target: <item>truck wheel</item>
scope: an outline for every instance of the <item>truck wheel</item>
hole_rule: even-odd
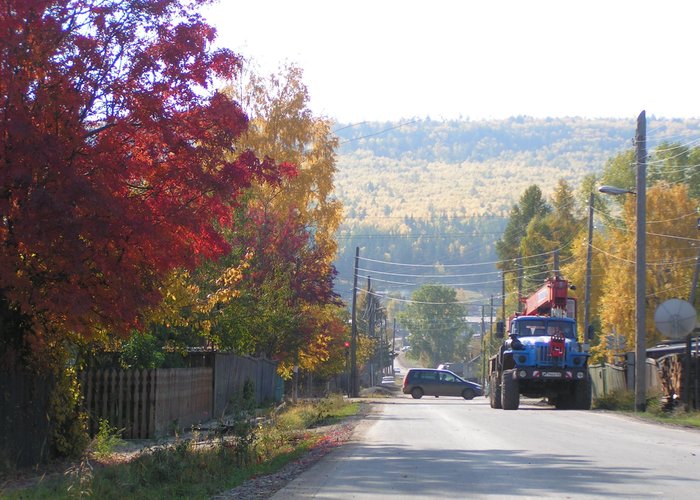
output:
[[[505,370],[503,373],[503,383],[501,395],[501,405],[504,410],[517,410],[519,406],[519,384],[517,380],[513,378],[514,370]]]
[[[501,388],[496,374],[495,373],[491,375],[490,386],[490,404],[491,408],[497,409],[501,409]]]
[[[417,387],[416,387],[411,390],[411,396],[415,399],[420,399],[423,395],[423,391],[421,388]]]
[[[462,397],[466,400],[470,400],[474,398],[475,395],[473,390],[468,388],[466,389],[464,389],[462,393]]]
[[[575,383],[574,394],[573,398],[574,402],[573,407],[578,410],[590,410],[592,398],[592,385],[590,377],[586,377],[586,379]]]

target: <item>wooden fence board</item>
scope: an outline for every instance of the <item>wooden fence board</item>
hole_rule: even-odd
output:
[[[232,355],[216,355],[214,367],[207,367],[145,370],[87,370],[81,373],[79,378],[83,395],[83,405],[90,418],[89,428],[92,435],[96,434],[100,417],[108,419],[111,426],[121,430],[124,439],[151,438],[170,433],[177,428],[184,429],[221,415],[226,410],[228,402],[234,393],[241,390],[247,377],[254,381],[256,402],[275,399],[276,363],[266,360],[258,360]]]

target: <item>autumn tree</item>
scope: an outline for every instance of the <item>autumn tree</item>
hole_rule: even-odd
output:
[[[285,177],[282,183],[253,182],[232,212],[236,230],[223,229],[221,233],[231,249],[223,258],[208,262],[186,278],[191,288],[196,291],[189,301],[197,307],[179,307],[188,317],[182,321],[199,330],[210,346],[243,354],[265,356],[281,361],[281,373],[287,374],[292,366],[303,360],[304,369],[316,367],[329,358],[329,349],[344,336],[345,325],[340,324],[337,296],[333,293],[333,280],[336,273],[332,263],[336,250],[334,234],[340,220],[340,205],[332,197],[336,139],[330,135],[329,123],[313,116],[308,109],[308,94],[301,80],[301,71],[291,68],[287,73],[265,80],[249,73],[242,86],[228,89],[227,95],[242,100],[251,117],[249,130],[235,141],[238,148],[254,150],[258,156],[271,157],[283,162]],[[155,320],[166,321],[167,317],[161,316]]]
[[[213,78],[235,74],[240,60],[228,50],[211,50],[215,33],[195,10],[204,0],[102,1],[57,1],[13,1],[2,13],[2,58],[0,69],[0,92],[3,97],[0,133],[3,137],[0,209],[3,215],[0,287],[4,317],[23,317],[37,349],[51,338],[74,332],[85,339],[102,330],[125,335],[138,321],[141,308],[160,302],[159,285],[172,268],[193,269],[202,257],[213,258],[229,250],[219,229],[232,224],[231,207],[237,196],[255,180],[277,182],[278,172],[272,161],[260,161],[250,152],[235,147],[236,139],[246,130],[248,120],[238,104],[212,87]]]
[[[659,182],[647,190],[647,214],[646,267],[647,281],[646,300],[647,328],[646,337],[648,346],[661,340],[660,333],[654,328],[653,315],[656,307],[667,299],[688,296],[697,249],[692,244],[696,237],[696,201],[689,197],[687,186],[680,184],[675,185]],[[635,223],[635,203],[633,197],[629,197],[623,208],[621,224],[609,228],[609,233],[603,245],[606,260],[605,271],[602,281],[602,294],[599,311],[604,335],[616,334],[625,338],[627,350],[634,346],[635,338],[634,328],[635,320],[635,281],[634,277],[635,245],[634,231]],[[621,354],[612,350],[603,342],[592,351],[599,358],[609,358],[614,354]]]

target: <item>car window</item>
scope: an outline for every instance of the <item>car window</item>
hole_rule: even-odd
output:
[[[441,380],[442,382],[451,383],[455,382],[456,380],[455,376],[449,373],[442,373],[440,374]]]

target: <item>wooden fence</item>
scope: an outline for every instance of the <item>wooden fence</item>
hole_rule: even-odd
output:
[[[81,373],[80,379],[84,400],[84,407],[89,416],[90,433],[93,435],[98,431],[100,419],[106,419],[113,428],[122,429],[122,437],[129,439],[145,439],[168,434],[177,428],[185,428],[211,418],[212,384],[212,368],[182,368],[178,369],[127,370],[110,369],[104,370],[88,370]]]
[[[276,363],[270,360],[249,358],[226,353],[217,353],[214,360],[214,404],[213,413],[214,417],[219,417],[230,411],[230,404],[234,396],[241,393],[246,380],[252,381],[256,403],[260,404],[276,400],[275,390],[278,379]]]
[[[99,369],[90,369],[79,374],[85,409],[90,417],[90,432],[92,436],[98,431],[100,419],[106,419],[112,427],[123,429],[122,436],[126,439],[140,439],[161,437],[223,415],[229,410],[230,402],[242,389],[246,380],[252,380],[256,402],[274,401],[276,397],[276,362],[218,353],[214,356],[213,367],[203,367],[143,370]]]

